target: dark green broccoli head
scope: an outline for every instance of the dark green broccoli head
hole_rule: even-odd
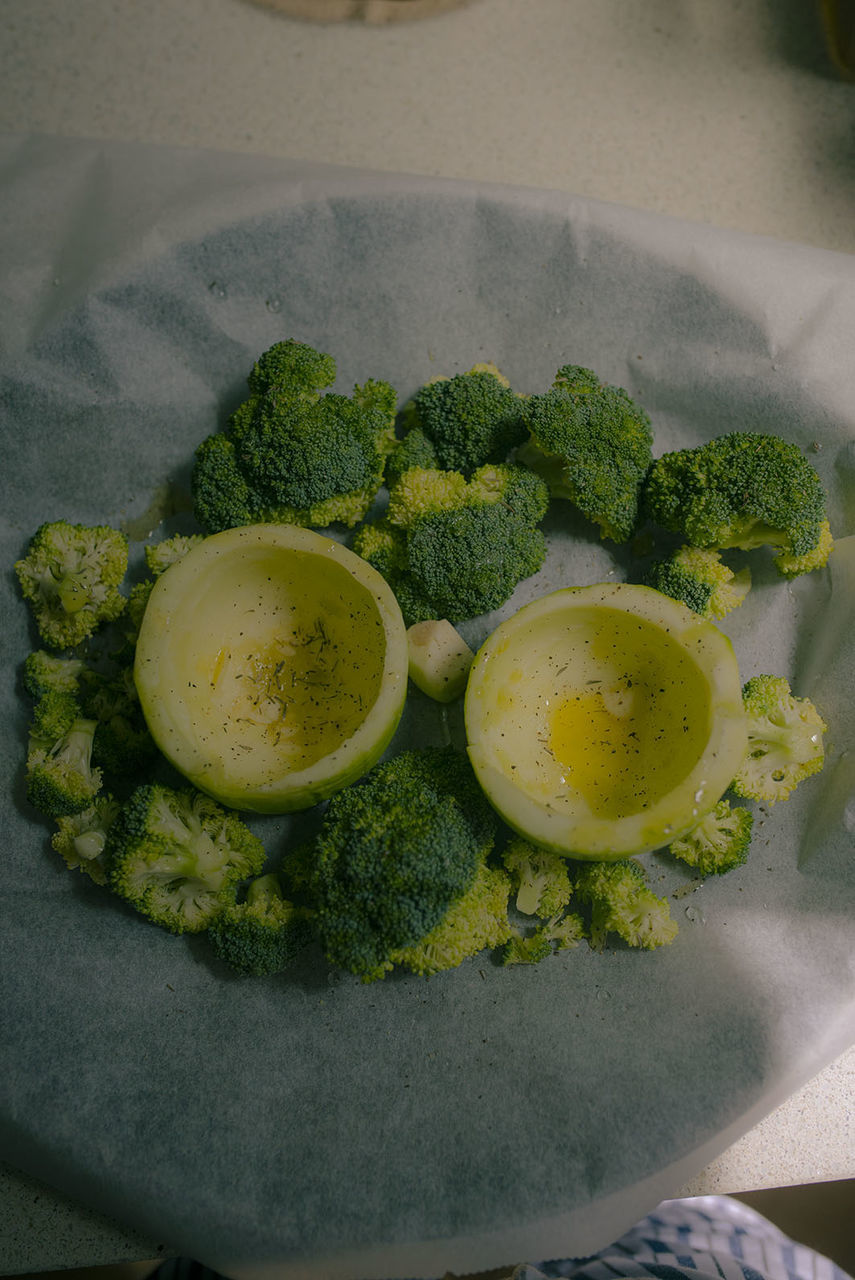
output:
[[[232,413],[225,431],[212,435],[197,448],[191,485],[196,518],[208,534],[250,523],[273,522],[320,528],[339,522],[351,527],[365,516],[383,483],[386,458],[393,445],[395,392],[388,383],[375,379],[355,387],[352,398],[331,392],[321,395],[319,390],[334,378],[334,366],[303,344],[288,342],[271,349],[260,361],[250,379],[251,396]]]
[[[240,818],[193,788],[178,790],[158,784],[143,784],[133,791],[110,828],[106,842],[111,888],[151,921],[175,933],[196,932],[206,929],[217,914],[234,899],[238,881],[260,874],[266,857],[262,845]]]
[[[548,490],[544,481],[523,467],[498,463],[478,468],[468,482],[460,472],[421,468],[409,468],[391,488],[386,518],[358,530],[353,549],[389,580],[408,624],[442,618],[455,623],[498,608],[508,599],[519,582],[539,570],[545,557],[546,541],[537,524],[548,507]]]
[[[591,370],[564,368],[550,391],[529,397],[524,403],[525,420],[530,439],[518,450],[517,459],[537,472],[547,483],[552,496],[569,500],[589,519],[600,526],[602,534],[618,542],[627,540],[637,524],[641,486],[652,458],[652,433],[648,415],[622,389],[600,384]]]
[[[232,431],[238,468],[262,506],[307,509],[344,494],[370,487],[375,492],[382,482],[385,457],[379,443],[388,423],[380,410],[364,407],[347,397],[330,393],[311,405],[301,404],[269,394],[257,400],[252,415],[244,415]]]
[[[405,577],[412,591],[425,600],[421,619],[404,615],[408,623],[431,618],[445,618],[454,623],[495,610],[507,601],[520,581],[536,573],[545,560],[546,544],[542,531],[519,519],[497,504],[480,507],[467,507],[424,518],[411,529],[407,542],[407,571]]]
[[[240,976],[268,976],[284,971],[312,938],[312,928],[305,912],[285,899],[277,875],[270,873],[251,881],[244,901],[227,905],[209,926],[208,937],[215,954]]]
[[[227,434],[220,432],[208,437],[196,448],[191,483],[195,517],[207,533],[215,533],[234,527],[248,525],[260,520],[260,509],[256,504],[256,497],[238,465],[234,444]]]
[[[470,886],[495,832],[496,822],[470,776],[471,769],[465,756],[442,749],[411,750],[376,766],[363,781],[332,796],[315,843],[310,889],[317,912],[318,931],[327,957],[333,963],[367,979],[379,976],[394,952],[416,944],[434,928]]]
[[[393,486],[409,470],[415,468],[421,470],[433,470],[440,466],[436,449],[432,442],[421,428],[415,427],[408,431],[397,443],[392,450],[387,461],[386,472],[387,485]]]
[[[820,477],[795,444],[770,434],[733,431],[699,446],[667,453],[653,463],[645,483],[643,504],[645,513],[652,522],[681,536],[694,547],[737,548],[750,549],[767,545],[777,549],[776,564],[788,576],[822,566],[831,550],[824,489]]]
[[[35,623],[43,643],[54,649],[72,648],[88,638],[103,624],[119,617],[127,603],[119,589],[128,567],[128,539],[123,533],[108,526],[88,526],[62,520],[42,524],[31,540],[25,557],[14,564],[22,594],[31,607]]]
[[[443,469],[456,470],[467,476],[485,463],[503,461],[511,450],[525,438],[526,430],[521,411],[522,399],[511,390],[504,378],[493,367],[480,366],[466,373],[432,381],[421,387],[408,408],[408,425],[419,430],[433,446],[437,465]]]
[[[263,394],[269,391],[276,391],[303,399],[317,399],[322,390],[332,385],[336,377],[336,363],[331,355],[319,352],[308,345],[289,338],[275,344],[261,355],[254,365],[247,380],[251,395]]]

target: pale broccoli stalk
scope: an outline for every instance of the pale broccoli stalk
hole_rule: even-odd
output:
[[[107,881],[106,837],[109,830],[118,815],[121,807],[119,801],[107,792],[101,792],[90,807],[78,814],[62,816],[57,819],[57,828],[51,839],[52,848],[60,854],[69,869],[77,869],[85,873],[97,884],[104,885]]]
[[[253,880],[249,885],[244,901],[227,905],[208,927],[208,938],[216,955],[240,976],[268,976],[284,971],[311,939],[312,931],[307,911],[295,905],[284,897],[279,877],[273,872]]]
[[[34,808],[51,817],[80,813],[92,804],[101,787],[102,779],[100,769],[92,765],[92,752],[97,721],[76,717],[59,738],[31,736],[27,756],[27,798]]]
[[[800,782],[820,771],[824,763],[823,735],[827,727],[813,703],[807,697],[795,698],[785,677],[763,674],[751,678],[743,686],[743,701],[748,721],[748,749],[731,788],[738,797],[771,803],[787,798]]]
[[[420,942],[392,954],[391,961],[421,976],[429,976],[457,967],[466,959],[484,950],[500,946],[510,937],[512,930],[508,917],[508,903],[511,886],[506,874],[482,862],[470,888],[452,904],[445,916]]]
[[[238,882],[261,873],[265,859],[264,847],[237,815],[191,787],[180,791],[159,784],[142,784],[132,794],[111,826],[107,839],[110,888],[151,921],[174,933],[199,932],[206,929],[223,908],[234,901]]]
[[[42,524],[31,540],[26,556],[14,564],[22,594],[31,607],[36,626],[43,643],[53,649],[73,648],[94,633],[102,624],[118,617],[125,608],[126,600],[119,590],[128,566],[128,540],[124,534],[108,526],[89,527],[64,521]]]
[[[521,837],[513,837],[502,852],[502,860],[516,890],[516,907],[523,914],[552,918],[564,909],[570,901],[573,887],[569,872],[567,860],[555,852],[538,847]]]
[[[502,965],[525,964],[535,964],[556,953],[577,946],[586,936],[585,922],[578,913],[568,913],[563,915],[559,913],[546,921],[533,932],[524,935],[515,929],[502,948],[500,957]]]
[[[668,846],[669,852],[676,858],[699,871],[702,876],[723,874],[745,863],[749,852],[753,823],[753,813],[745,807],[731,805],[727,799],[722,799],[689,832]]]
[[[591,913],[591,944],[599,950],[604,946],[609,934],[615,934],[629,946],[650,949],[671,943],[677,935],[678,925],[670,918],[670,908],[666,899],[660,898],[649,889],[643,868],[637,861],[631,859],[602,862],[576,862],[573,867],[577,894],[580,901],[589,905]]]
[[[414,624],[407,629],[409,678],[417,688],[436,701],[448,703],[460,697],[465,690],[474,653],[453,625],[446,619],[425,621]]]
[[[747,566],[736,572],[726,565],[716,549],[687,546],[682,547],[671,556],[652,563],[645,577],[646,584],[682,603],[707,620],[719,620],[743,603],[751,587],[751,573]]]
[[[144,554],[147,567],[152,574],[157,577],[173,564],[178,562],[195,546],[204,541],[204,535],[200,534],[185,535],[178,534],[154,544],[145,545]]]

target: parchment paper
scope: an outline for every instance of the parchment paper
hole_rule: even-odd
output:
[[[855,1040],[855,776],[851,706],[855,609],[855,261],[844,256],[716,231],[554,193],[328,169],[278,160],[14,137],[0,151],[3,490],[0,785],[4,810],[1,1131],[5,1159],[230,1275],[419,1276],[592,1251],[616,1235]],[[155,510],[186,488],[192,451],[242,397],[251,361],[272,342],[291,335],[335,354],[343,391],[370,376],[390,379],[403,400],[425,379],[494,359],[520,392],[544,390],[560,363],[588,364],[641,400],[653,419],[657,453],[734,428],[780,431],[806,448],[827,485],[838,548],[826,570],[786,584],[760,555],[749,601],[722,625],[733,638],[743,674],[778,671],[818,703],[829,724],[826,771],[759,818],[747,866],[672,902],[679,940],[656,953],[571,951],[539,966],[501,970],[483,956],[430,981],[402,975],[371,986],[329,972],[313,952],[290,976],[238,981],[210,959],[204,940],[167,936],[61,863],[22,795],[27,709],[18,687],[20,664],[35,640],[10,567],[43,519],[124,522],[140,537],[181,528],[181,515],[156,529]],[[629,574],[631,560],[566,511],[550,516],[548,563],[500,613],[468,625],[471,644],[534,593]],[[397,742],[460,737],[459,715],[413,696]],[[655,888],[673,894],[693,880],[654,854],[648,863]],[[289,831],[284,819],[254,822],[275,860]]]

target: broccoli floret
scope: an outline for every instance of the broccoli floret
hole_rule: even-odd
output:
[[[294,899],[302,905],[308,900],[314,861],[315,846],[313,839],[307,839],[297,844],[289,846],[280,866],[280,877],[284,892],[289,899]]]
[[[199,523],[209,534],[234,527],[261,522],[262,516],[251,487],[239,468],[233,442],[224,432],[218,432],[204,439],[196,449],[191,482],[195,516]]]
[[[23,665],[23,684],[25,689],[34,699],[38,699],[48,692],[52,691],[75,694],[79,691],[80,678],[85,668],[85,662],[79,658],[56,655],[40,648],[29,654]]]
[[[405,409],[404,420],[407,433],[398,448],[411,465],[429,466],[458,471],[467,476],[487,462],[503,462],[513,447],[525,440],[526,430],[521,410],[522,399],[510,389],[508,382],[493,364],[481,364],[466,372],[447,378],[434,379],[420,388]],[[398,475],[403,471],[401,458],[395,456],[393,466]],[[414,442],[408,439],[409,433],[417,433]]]
[[[137,776],[152,762],[158,750],[147,726],[134,684],[132,666],[128,665],[111,672],[88,670],[83,677],[82,703],[84,715],[97,721],[93,749],[93,760],[103,771],[109,781],[116,782]]]
[[[462,896],[452,903],[445,916],[419,943],[391,954],[392,962],[422,976],[430,976],[458,966],[466,959],[484,950],[500,946],[511,936],[512,930],[508,917],[508,902],[511,886],[508,876],[499,869],[492,868],[482,862],[477,868],[474,881]]]
[[[107,870],[106,841],[107,835],[121,808],[120,802],[109,793],[101,791],[96,797],[92,805],[78,814],[57,817],[57,828],[52,836],[51,843],[54,850],[60,854],[69,869],[80,869],[96,883],[102,885],[107,884]]]
[[[563,914],[559,912],[529,934],[513,931],[503,947],[500,958],[503,965],[521,964],[535,964],[560,951],[574,947],[586,937],[585,925],[581,915],[574,913]]]
[[[591,913],[590,932],[592,946],[602,948],[609,934],[614,933],[629,946],[650,949],[671,943],[677,934],[679,926],[671,919],[668,901],[657,896],[648,887],[644,871],[639,863],[632,859],[603,862],[576,862],[574,868],[576,893],[580,901],[589,905]]]
[[[237,815],[193,788],[178,790],[159,784],[142,784],[133,791],[111,826],[106,840],[110,888],[151,921],[174,933],[199,932],[206,929],[224,907],[235,900],[237,882],[261,873],[265,859],[264,846]]]
[[[405,617],[412,622],[412,607],[418,603],[421,619],[443,617],[453,623],[497,609],[508,600],[518,584],[539,570],[545,557],[545,541],[541,531],[522,522],[497,504],[448,512],[430,520],[420,521],[410,532],[407,543],[409,584],[413,593]]]
[[[355,387],[352,397],[320,390],[335,372],[331,359],[297,343],[282,343],[262,357],[249,379],[251,395],[232,415],[225,430],[205,439],[196,450],[191,486],[196,517],[207,533],[257,522],[287,523],[319,528],[338,522],[351,527],[364,517],[383,483],[386,459],[394,443],[393,425],[395,393],[389,384],[376,379]]]
[[[82,812],[92,804],[102,785],[101,771],[91,761],[97,721],[78,716],[58,738],[31,735],[27,757],[27,798],[34,808],[52,818]]]
[[[391,584],[408,625],[441,618],[453,624],[500,607],[523,579],[537,572],[545,557],[546,541],[538,525],[548,506],[548,491],[544,482],[520,466],[498,465],[479,468],[468,482],[459,471],[410,469],[391,488],[386,516],[378,522],[362,526],[354,540],[354,550],[373,565]]]
[[[30,733],[33,740],[48,741],[52,744],[58,741],[68,732],[75,721],[81,718],[81,704],[75,693],[53,689],[46,692],[34,702]]]
[[[366,560],[389,582],[396,581],[406,569],[406,535],[402,529],[394,526],[386,520],[379,520],[372,523],[364,523],[356,533],[353,545],[355,551]]]
[[[516,891],[516,908],[524,914],[541,916],[548,919],[562,911],[570,901],[573,888],[567,860],[557,853],[538,847],[522,837],[517,836],[510,839],[502,853],[502,862],[510,875]]]
[[[178,534],[154,544],[145,545],[144,552],[146,564],[150,572],[156,577],[163,573],[169,567],[180,560],[195,546],[204,541],[204,535],[198,534],[185,535]]]
[[[312,931],[306,912],[285,899],[278,876],[272,872],[251,881],[244,901],[227,905],[209,926],[208,937],[216,955],[240,976],[268,976],[284,971],[311,939]]]
[[[319,352],[307,344],[290,339],[273,344],[255,363],[247,379],[250,395],[260,395],[271,391],[312,402],[317,400],[323,390],[334,383],[336,376],[336,366],[334,358],[328,354]]]
[[[749,550],[767,545],[775,550],[774,562],[781,573],[790,577],[824,566],[831,551],[832,539],[826,515],[826,497],[820,477],[795,444],[772,434],[733,431],[699,446],[666,453],[652,464],[645,484],[643,506],[649,520],[683,537],[691,546],[725,549],[735,547]]]
[[[684,546],[667,558],[655,561],[649,568],[645,577],[646,584],[682,603],[707,620],[721,619],[743,603],[751,587],[751,572],[747,567],[735,572],[725,564],[716,549]]]
[[[392,486],[410,469],[430,470],[439,469],[439,461],[436,449],[425,433],[419,427],[413,427],[398,441],[388,457],[385,476],[387,485]]]
[[[528,438],[517,451],[516,459],[546,479],[551,496],[569,500],[584,516],[599,526],[602,535],[620,543],[629,539],[637,523],[642,483],[652,460],[652,431],[648,415],[623,389],[603,384],[592,371],[572,365],[560,369],[549,392],[528,397],[523,404]]]
[[[62,520],[41,525],[31,540],[26,556],[14,565],[23,596],[30,604],[37,629],[44,644],[53,649],[73,648],[94,633],[102,624],[119,617],[127,602],[119,589],[128,567],[128,539],[123,533],[108,526],[86,526]]]
[[[538,525],[546,515],[549,504],[548,485],[527,468],[513,464],[500,465],[485,465],[474,472],[468,484],[467,495],[468,504],[474,501],[498,504],[526,525]]]
[[[670,854],[698,871],[703,876],[723,874],[745,863],[749,852],[753,823],[753,813],[745,807],[733,807],[727,799],[721,799],[712,810],[703,817],[700,822],[685,835],[668,846]]]
[[[422,518],[462,508],[467,505],[471,491],[465,477],[459,472],[440,469],[411,468],[403,474],[398,482],[390,486],[385,522],[394,528],[406,532]]]
[[[743,702],[748,720],[748,748],[732,787],[736,796],[770,803],[787,798],[798,783],[820,771],[824,763],[823,735],[827,727],[813,703],[806,697],[795,697],[786,678],[766,674],[753,677],[742,686]]]
[[[418,944],[442,921],[451,906],[472,886],[478,866],[492,846],[498,822],[481,792],[465,754],[446,747],[407,751],[375,766],[363,780],[332,796],[313,846],[309,888],[322,945],[329,962],[369,980],[382,975],[394,953]]]
[[[352,394],[353,401],[364,409],[379,413],[385,419],[387,430],[381,438],[381,442],[384,453],[391,455],[398,443],[394,435],[394,428],[397,409],[397,392],[387,381],[380,379],[369,379],[363,384],[355,384]]]

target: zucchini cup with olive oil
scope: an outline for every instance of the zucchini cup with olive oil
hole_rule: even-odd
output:
[[[525,606],[496,629],[476,654],[466,690],[465,715],[469,756],[481,784],[497,811],[511,827],[537,844],[577,859],[619,860],[666,845],[692,828],[717,803],[737,772],[746,750],[747,737],[738,666],[728,637],[686,607],[648,587],[625,584],[600,584],[555,591]]]

